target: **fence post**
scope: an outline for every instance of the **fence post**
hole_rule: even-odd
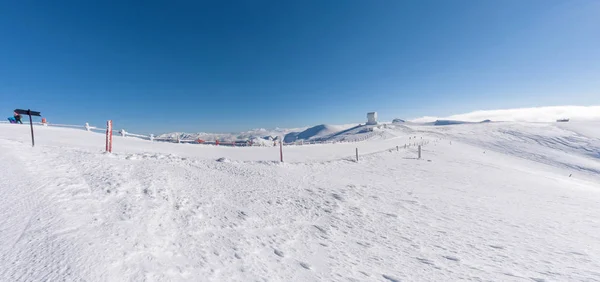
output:
[[[421,145],[419,145],[418,148],[418,159],[421,159]]]
[[[112,153],[112,120],[108,120],[107,122],[106,139],[106,152]]]
[[[360,161],[359,160],[359,157],[358,148],[356,148],[356,162]]]
[[[282,149],[283,147],[283,143],[281,139],[279,143],[280,145],[280,162],[284,163],[282,162],[284,162],[283,157],[283,153]]]

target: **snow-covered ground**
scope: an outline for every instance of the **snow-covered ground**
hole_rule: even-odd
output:
[[[30,148],[29,127],[0,123],[0,281],[454,281],[459,280],[512,281],[600,281],[600,150],[598,122],[580,123],[496,123],[443,126],[399,126],[380,129],[380,137],[361,142],[284,147],[285,163],[278,163],[279,147],[222,147],[151,142],[134,138],[114,137],[113,154],[104,154],[104,135],[75,129],[36,127],[36,147]],[[414,146],[405,149],[403,145],[415,142],[428,142],[419,161]],[[352,161],[357,147],[361,155],[359,163]]]

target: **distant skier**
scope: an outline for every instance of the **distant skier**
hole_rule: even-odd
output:
[[[16,112],[14,112],[14,118],[16,122],[14,123],[18,123],[22,124],[21,117],[21,115]]]

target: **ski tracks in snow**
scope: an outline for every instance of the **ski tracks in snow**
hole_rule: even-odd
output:
[[[3,217],[1,238],[7,248],[2,250],[0,276],[1,280],[26,281],[68,280],[77,281],[87,276],[78,269],[78,262],[81,258],[78,253],[74,233],[87,217],[83,216],[65,217],[65,215],[80,213],[86,214],[86,210],[73,210],[74,204],[82,199],[88,192],[81,178],[77,177],[72,164],[55,162],[56,155],[46,148],[35,148],[25,147],[18,142],[1,141],[0,146],[7,154],[2,154],[2,164],[10,164],[2,169],[2,192],[8,196],[3,199],[2,208],[10,210]]]

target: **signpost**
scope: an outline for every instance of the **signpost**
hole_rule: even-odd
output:
[[[32,116],[41,116],[41,113],[36,111],[31,111],[30,109],[26,110],[20,109],[15,109],[14,112],[21,115],[28,115],[29,117],[31,132],[32,143],[32,147],[34,147],[35,143],[34,138],[34,134],[32,120]]]

